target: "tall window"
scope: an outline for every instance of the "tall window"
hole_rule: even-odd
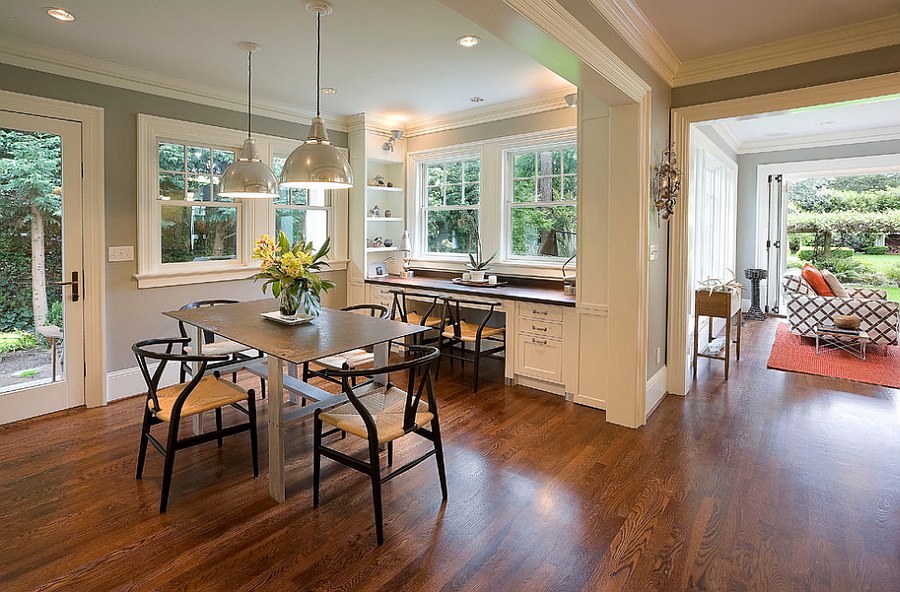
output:
[[[692,213],[692,252],[694,257],[693,284],[709,278],[716,278],[724,281],[734,278],[736,273],[736,252],[737,164],[702,134],[698,132],[693,135],[693,170],[690,201]]]
[[[479,220],[479,210],[481,198],[481,160],[477,157],[468,157],[420,163],[420,170],[424,191],[422,209],[424,220],[425,233],[423,251],[432,254],[442,253],[463,254],[474,250],[474,241],[478,238]]]
[[[192,145],[161,141],[157,143],[158,165],[158,197],[160,232],[161,264],[237,259],[240,204],[218,195],[219,177],[235,157],[235,150],[207,145]]]
[[[577,164],[577,152],[574,143],[505,152],[507,156],[506,206],[508,234],[507,255],[511,258],[537,258],[549,256],[541,253],[541,244],[555,237],[556,256],[567,258],[575,253],[576,236]]]
[[[313,242],[316,249],[320,247],[329,235],[331,212],[331,197],[325,190],[292,189],[281,188],[280,197],[275,200],[275,232],[285,231],[292,243],[299,240],[301,233],[305,240]],[[275,156],[273,160],[273,170],[276,176],[279,176],[287,158]]]

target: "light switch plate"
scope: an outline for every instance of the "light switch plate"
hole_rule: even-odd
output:
[[[649,248],[649,260],[651,261],[655,261],[658,257],[658,245],[654,244],[651,244]]]
[[[111,246],[108,250],[108,262],[134,261],[134,246]]]

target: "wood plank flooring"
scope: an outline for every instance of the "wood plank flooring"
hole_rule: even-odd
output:
[[[528,388],[502,386],[498,363],[487,362],[482,391],[471,395],[468,372],[442,372],[439,390],[450,499],[443,506],[434,461],[430,460],[384,486],[386,544],[376,548],[369,484],[364,476],[324,460],[322,506],[311,508],[311,432],[307,421],[287,433],[288,501],[280,506],[268,497],[266,477],[253,480],[246,434],[178,453],[168,514],[157,514],[162,458],[151,449],[143,482],[133,479],[142,400],[130,399],[99,409],[75,410],[0,428],[0,590],[129,591],[145,590],[624,591],[900,591],[900,399],[896,390],[765,369],[776,321],[746,325],[743,356],[726,384],[721,363],[701,361],[697,391],[687,398],[667,396],[645,427],[636,431],[604,423],[604,414]],[[261,472],[266,475],[265,406],[260,407]],[[420,450],[424,443],[397,445],[395,463]],[[362,452],[362,444],[350,438],[339,446]]]

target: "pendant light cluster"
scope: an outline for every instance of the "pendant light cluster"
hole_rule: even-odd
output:
[[[317,27],[316,72],[316,117],[312,120],[307,140],[292,152],[283,166],[280,179],[280,185],[287,188],[327,189],[349,188],[353,186],[352,171],[345,155],[330,143],[320,109],[321,16],[332,13],[332,7],[326,2],[315,1],[307,3],[307,10],[316,15]],[[255,142],[251,135],[252,53],[258,49],[258,44],[246,42],[239,46],[248,53],[248,136],[245,140],[239,158],[226,168],[221,178],[219,196],[233,198],[279,198],[279,182],[269,167],[259,159]]]
[[[316,15],[316,37],[317,41],[316,58],[316,115],[311,124],[307,140],[290,154],[283,167],[280,180],[282,186],[292,188],[312,188],[333,189],[348,188],[353,186],[352,170],[348,161],[342,152],[332,145],[328,138],[325,123],[320,114],[320,101],[321,17],[332,12],[331,6],[326,2],[314,1],[306,5],[307,10]]]
[[[275,198],[279,196],[278,184],[274,174],[268,166],[260,160],[255,143],[251,136],[252,58],[252,53],[260,47],[256,43],[245,42],[238,45],[248,53],[248,92],[247,137],[244,141],[241,153],[238,159],[227,167],[222,175],[218,194],[223,197],[234,198]]]

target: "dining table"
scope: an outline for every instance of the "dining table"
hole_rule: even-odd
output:
[[[346,395],[330,393],[284,375],[285,364],[299,365],[352,350],[372,347],[375,367],[385,366],[388,362],[391,341],[404,339],[429,329],[421,326],[345,311],[323,307],[319,315],[305,323],[291,325],[261,316],[278,310],[278,302],[268,298],[217,306],[168,311],[163,314],[194,327],[196,331],[192,339],[193,350],[202,353],[204,332],[209,332],[259,351],[267,356],[265,365],[260,364],[255,372],[269,380],[269,396],[267,409],[269,493],[278,502],[285,501],[285,427],[313,413],[317,410],[346,402]],[[304,389],[304,395],[315,389],[321,396],[311,396],[312,404],[304,407],[284,401],[285,380],[292,381],[295,389]],[[376,382],[384,382],[384,376],[374,376]]]

